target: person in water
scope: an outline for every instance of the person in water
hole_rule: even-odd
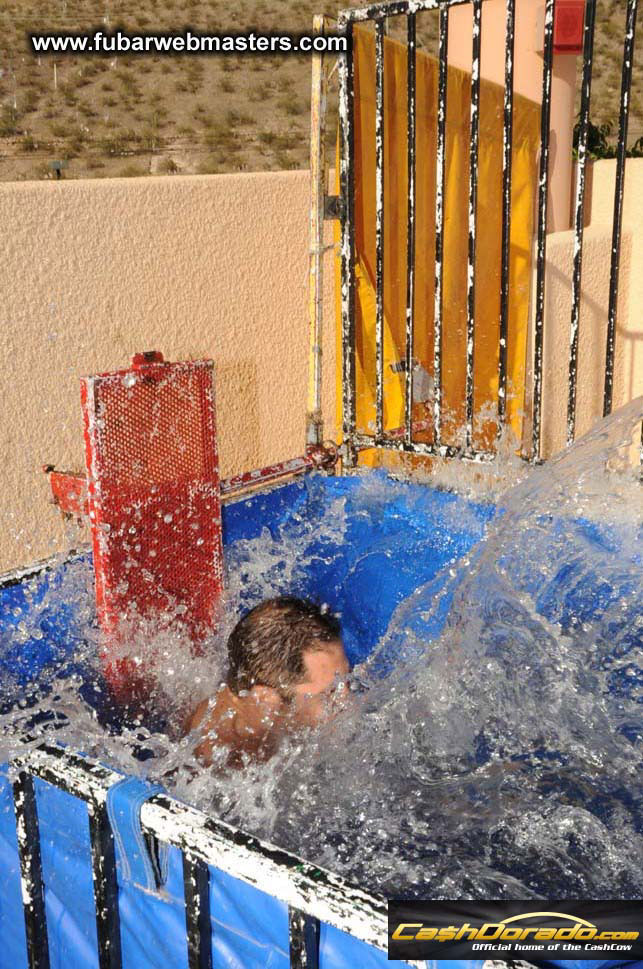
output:
[[[199,738],[194,754],[207,766],[212,765],[214,748],[228,748],[227,766],[241,767],[250,761],[265,761],[271,757],[285,734],[317,725],[328,717],[337,698],[347,687],[342,680],[350,671],[337,620],[310,602],[286,596],[264,601],[238,621],[228,640],[228,678],[213,698],[203,700],[187,720],[186,732],[197,732]]]

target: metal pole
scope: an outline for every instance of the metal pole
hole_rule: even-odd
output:
[[[354,83],[353,24],[340,18],[339,27],[345,31],[348,42],[348,51],[339,55],[339,110],[341,145],[340,174],[341,213],[341,296],[342,318],[342,395],[344,463],[348,469],[356,464],[356,454],[353,442],[356,424],[355,375],[355,265],[354,186]]]
[[[307,915],[290,905],[288,910],[289,918],[289,933],[290,969],[319,969],[320,958],[320,924],[318,919]]]
[[[568,406],[567,411],[567,446],[572,445],[575,435],[577,375],[582,272],[582,263],[584,220],[585,179],[591,90],[596,0],[586,0],[584,34],[583,74],[582,79],[580,116],[575,213],[575,232],[573,270],[573,293],[570,338]]]
[[[444,212],[444,201],[446,178],[446,123],[447,113],[448,41],[449,9],[442,5],[439,16],[439,63],[436,162],[436,251],[434,307],[434,341],[433,362],[434,394],[434,445],[439,448],[441,441],[442,393],[442,348],[443,302]]]
[[[22,769],[13,783],[13,791],[18,849],[20,860],[23,904],[29,969],[50,969],[44,888],[43,882],[38,818],[33,776]]]
[[[384,268],[383,245],[383,150],[384,128],[384,40],[386,25],[385,20],[377,20],[376,25],[376,84],[375,151],[376,173],[376,441],[382,440],[383,434],[383,318],[384,313],[383,294],[383,278]]]
[[[408,186],[407,227],[407,282],[406,305],[405,382],[405,443],[410,446],[412,442],[412,393],[414,338],[415,259],[416,149],[416,18],[414,13],[409,13],[407,19],[407,164]]]
[[[506,420],[507,367],[509,320],[510,249],[511,237],[512,140],[513,134],[513,95],[515,32],[515,0],[507,0],[506,13],[505,79],[504,98],[503,147],[503,196],[501,262],[501,297],[500,306],[498,384],[498,436],[502,433]]]
[[[467,315],[466,383],[465,453],[471,453],[473,441],[474,396],[475,307],[475,267],[477,220],[477,195],[479,136],[480,68],[481,46],[481,24],[482,0],[473,0],[473,38],[471,84],[471,98],[469,196],[468,214],[469,220],[468,244]]]
[[[309,273],[309,375],[306,440],[307,446],[321,445],[323,438],[323,425],[321,391],[322,379],[323,274],[324,238],[324,206],[326,169],[325,158],[325,128],[327,85],[327,73],[324,54],[314,52],[312,60],[311,119],[311,150],[310,155],[311,185]],[[325,19],[323,15],[315,15],[313,22],[313,35],[323,36],[325,31]]]
[[[409,14],[410,10],[416,14],[423,11],[440,9],[445,6],[452,7],[469,3],[472,0],[383,0],[383,2],[360,8],[355,7],[342,11],[341,16],[344,22],[349,21],[355,23],[367,22],[371,21],[376,17],[391,17]]]
[[[545,302],[546,240],[547,223],[551,96],[553,57],[554,0],[546,0],[543,66],[543,86],[541,116],[541,140],[538,209],[536,305],[534,337],[533,417],[532,430],[532,460],[539,461],[541,440],[542,388],[544,312]]]
[[[183,851],[183,869],[186,927],[189,969],[211,969],[212,965],[209,885],[208,865]]]
[[[88,804],[93,885],[95,905],[99,965],[100,969],[120,969],[122,962],[118,889],[114,841],[105,804],[91,801]]]

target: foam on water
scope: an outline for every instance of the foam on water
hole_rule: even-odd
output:
[[[640,742],[643,732],[642,615],[643,492],[637,473],[624,457],[643,416],[643,398],[604,421],[562,456],[530,471],[498,500],[499,511],[485,538],[471,553],[417,588],[397,609],[372,655],[357,671],[367,691],[354,694],[329,724],[291,738],[270,762],[227,774],[204,770],[192,755],[194,738],[181,738],[179,731],[131,725],[123,732],[99,722],[95,710],[100,683],[89,565],[79,559],[40,601],[35,593],[2,651],[37,648],[37,632],[62,601],[72,618],[69,629],[75,648],[52,656],[45,672],[25,696],[17,679],[6,672],[2,693],[7,699],[0,722],[6,756],[28,732],[34,743],[47,734],[125,770],[158,779],[180,797],[376,891],[425,897],[640,897],[643,892],[643,833]],[[296,588],[312,554],[331,561],[346,541],[347,503],[342,497],[303,516],[295,508],[277,532],[235,542],[227,551],[226,619],[204,658],[187,660],[185,645],[171,632],[150,632],[125,648],[157,671],[157,706],[174,725],[202,698],[213,693],[225,673],[224,639],[239,613],[252,602]],[[414,500],[403,486],[368,475],[360,487],[357,514],[376,516],[402,495]]]

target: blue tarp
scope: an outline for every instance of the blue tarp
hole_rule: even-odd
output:
[[[357,479],[312,476],[303,483],[294,483],[224,507],[224,541],[228,554],[242,567],[248,543],[267,529],[272,537],[301,542],[301,562],[281,588],[277,571],[273,591],[312,597],[340,614],[347,651],[353,663],[365,657],[383,633],[396,606],[418,586],[431,580],[480,541],[494,508],[422,486],[394,484],[390,501],[375,492],[366,500],[363,487]],[[35,782],[40,824],[51,969],[98,966],[86,805],[43,782]],[[0,590],[0,677],[12,679],[29,693],[29,684],[46,679],[48,669],[75,650],[86,629],[87,616],[79,617],[76,602],[61,600],[42,608],[51,585],[65,589],[63,568]],[[214,969],[285,969],[289,966],[287,907],[269,894],[211,868],[211,920]],[[159,892],[144,892],[118,878],[124,969],[163,969],[188,966],[180,853],[170,848],[167,881]],[[15,828],[10,784],[0,773],[0,969],[21,969],[27,962]],[[321,969],[373,969],[405,965],[325,924],[321,933]],[[331,539],[324,525],[333,502],[343,502],[344,530],[340,541]],[[38,634],[16,641],[15,630],[27,612],[38,614]],[[623,965],[619,962],[560,962],[551,964],[574,969]],[[482,969],[482,961],[447,963],[455,969]],[[380,477],[373,476],[377,489],[385,486]],[[253,590],[247,590],[247,605],[253,604]]]

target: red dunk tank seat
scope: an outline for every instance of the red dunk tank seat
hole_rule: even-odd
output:
[[[81,378],[81,387],[87,471],[88,508],[92,535],[98,619],[103,633],[102,655],[105,674],[117,698],[127,699],[138,677],[133,660],[123,657],[123,639],[136,636],[138,628],[152,629],[173,624],[184,627],[196,650],[214,624],[224,576],[212,364],[209,360],[169,363],[156,351],[135,355],[130,369]]]

